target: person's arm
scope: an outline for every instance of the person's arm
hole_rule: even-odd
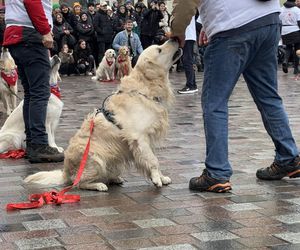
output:
[[[174,6],[171,19],[170,21],[172,33],[172,37],[184,37],[185,32],[186,28],[189,24],[192,18],[196,13],[197,9],[200,5],[201,4],[201,0],[188,0],[190,1],[182,0],[174,0],[173,4]]]
[[[143,51],[143,48],[140,40],[137,34],[137,52],[139,56]]]
[[[112,44],[112,48],[116,50],[117,52],[121,46],[120,43],[120,33],[118,33],[115,37]]]

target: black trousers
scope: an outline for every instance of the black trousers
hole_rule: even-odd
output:
[[[185,71],[186,79],[186,87],[191,88],[197,88],[195,77],[195,71],[193,67],[194,55],[194,47],[195,41],[191,40],[186,40],[183,49],[183,55],[182,59],[184,71]]]
[[[44,46],[35,44],[33,45],[19,44],[21,45],[11,46],[9,50],[17,65],[20,79],[24,89],[24,95],[23,116],[25,127],[26,141],[36,144],[48,144],[48,137],[45,126],[48,102],[50,95],[50,87],[49,83],[50,75],[50,65],[48,51]]]
[[[98,61],[100,65],[100,61],[101,63],[103,56],[104,58],[104,52],[105,54],[106,50],[111,48],[112,43],[110,42],[99,42],[98,40]]]

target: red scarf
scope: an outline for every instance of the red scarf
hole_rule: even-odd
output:
[[[109,66],[112,66],[113,62],[114,61],[109,61],[106,57],[106,61]]]
[[[9,73],[5,73],[4,71],[1,71],[1,76],[9,86],[15,86],[18,79],[18,77],[17,70],[15,69],[13,70]]]

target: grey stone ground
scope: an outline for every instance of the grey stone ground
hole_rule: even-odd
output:
[[[125,176],[125,185],[110,187],[108,193],[75,190],[70,193],[82,194],[82,201],[77,204],[65,204],[61,206],[46,206],[40,209],[7,213],[4,205],[9,202],[25,201],[30,193],[39,193],[50,188],[34,185],[25,185],[21,180],[26,176],[37,171],[61,168],[63,164],[49,164],[31,165],[25,160],[0,160],[0,249],[125,249],[141,249],[162,250],[177,249],[181,250],[196,249],[300,249],[300,179],[270,182],[258,181],[255,177],[256,169],[270,165],[273,159],[274,152],[272,143],[262,125],[260,117],[242,79],[238,83],[230,100],[230,159],[234,169],[232,192],[227,194],[199,193],[188,191],[188,179],[201,173],[205,152],[204,137],[200,104],[200,94],[180,96],[176,94],[176,103],[170,114],[171,128],[164,147],[158,152],[163,173],[170,176],[174,182],[169,186],[157,189],[133,169]],[[115,84],[94,83],[87,77],[64,77],[61,86],[63,98],[65,105],[56,137],[57,144],[66,148],[70,138],[80,126],[84,117],[96,107],[100,106],[104,98],[116,88]],[[300,145],[300,81],[294,80],[292,74],[284,75],[279,71],[280,91],[290,118],[290,123],[298,145]],[[170,77],[175,90],[184,86],[184,73],[172,73]],[[201,90],[202,73],[197,73],[198,82]],[[5,117],[0,111],[0,125],[4,123]]]

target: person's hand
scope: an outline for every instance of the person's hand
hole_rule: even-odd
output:
[[[184,34],[183,36],[175,36],[171,33],[173,32],[165,32],[166,39],[167,38],[172,39],[177,41],[179,43],[179,47],[183,48],[183,47],[185,43],[185,38]]]
[[[209,44],[208,43],[208,39],[206,33],[202,30],[201,30],[199,38],[199,44],[200,46],[205,45]]]
[[[67,36],[68,34],[69,36],[70,32],[69,30],[65,30],[64,32]]]
[[[52,32],[50,32],[47,34],[42,36],[42,42],[44,46],[44,47],[49,48],[47,49],[53,48],[53,41],[54,43],[53,38]]]

